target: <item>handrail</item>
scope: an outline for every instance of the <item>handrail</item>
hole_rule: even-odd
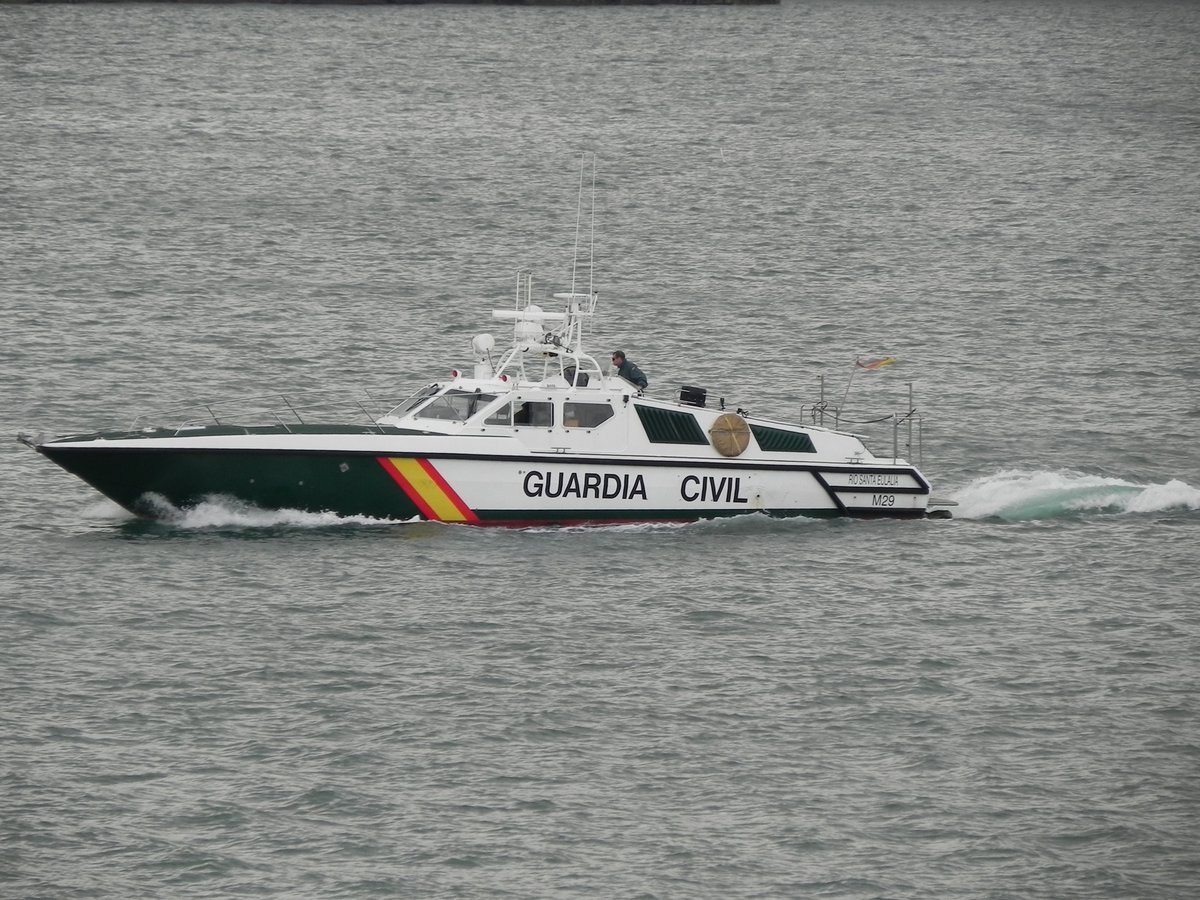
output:
[[[320,421],[323,416],[342,421],[349,415],[354,419],[364,417],[368,425],[378,428],[378,420],[402,401],[394,397],[378,397],[365,390],[352,391],[332,389],[317,389],[220,400],[173,404],[157,412],[135,416],[130,426],[131,431],[163,425],[177,429],[207,425],[243,424],[248,418],[273,421],[290,431],[289,425]]]
[[[813,404],[803,404],[800,409],[800,421],[804,421],[806,417],[811,421],[813,427],[825,428],[824,419],[827,414],[833,417],[833,429],[838,429],[844,425],[872,425],[891,421],[892,425],[893,459],[900,459],[900,427],[907,425],[907,434],[904,444],[905,458],[911,458],[915,444],[918,467],[923,467],[923,418],[915,407],[910,407],[907,412],[895,412],[869,419],[850,419],[842,417],[840,408],[832,405],[824,400]],[[763,417],[755,417],[768,421],[774,421]],[[793,424],[775,420],[785,424]]]
[[[915,408],[911,408],[905,413],[894,413],[892,417],[893,421],[893,459],[899,459],[899,434],[901,425],[906,423],[908,427],[905,448],[905,459],[911,458],[913,448],[914,422],[916,426],[918,457],[917,463],[918,467],[923,467],[923,417],[919,416]]]

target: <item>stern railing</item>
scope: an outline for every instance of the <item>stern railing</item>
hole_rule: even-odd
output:
[[[868,419],[852,419],[844,417],[841,410],[837,407],[822,401],[814,404],[801,406],[801,421],[807,420],[817,426],[840,431],[850,426],[866,426],[890,423],[893,459],[900,459],[902,449],[906,460],[913,461],[915,451],[916,465],[923,468],[923,417],[913,406],[904,412],[899,411]]]

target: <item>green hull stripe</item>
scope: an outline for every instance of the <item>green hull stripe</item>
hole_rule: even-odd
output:
[[[773,518],[793,518],[797,517],[834,518],[846,515],[835,509],[831,509],[768,511],[739,509],[735,510],[697,510],[693,508],[677,508],[673,509],[621,510],[575,509],[528,511],[518,514],[510,510],[476,510],[481,524],[503,525],[508,524],[533,525],[541,524],[608,523],[683,523],[709,519],[721,519],[760,513]]]
[[[154,516],[153,505],[143,498],[148,493],[159,495],[175,507],[191,507],[213,495],[229,496],[266,509],[291,509],[380,518],[411,519],[420,511],[372,456],[320,454],[215,454],[210,452],[132,453],[122,450],[57,451],[43,444],[42,453],[130,511]]]

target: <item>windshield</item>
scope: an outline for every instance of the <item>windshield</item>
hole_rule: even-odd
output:
[[[422,388],[388,413],[389,416],[402,417],[419,405],[427,400],[432,395],[437,393],[440,387],[437,383],[433,383]]]
[[[452,389],[430,401],[415,414],[417,418],[437,419],[455,421],[466,421],[478,411],[496,399],[496,395],[483,393],[478,390],[471,392],[456,389]]]

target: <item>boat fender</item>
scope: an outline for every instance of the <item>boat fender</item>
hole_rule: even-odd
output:
[[[726,413],[717,417],[709,431],[709,435],[713,446],[720,454],[726,457],[735,457],[740,455],[748,448],[751,432],[749,426],[741,416],[733,413]]]

